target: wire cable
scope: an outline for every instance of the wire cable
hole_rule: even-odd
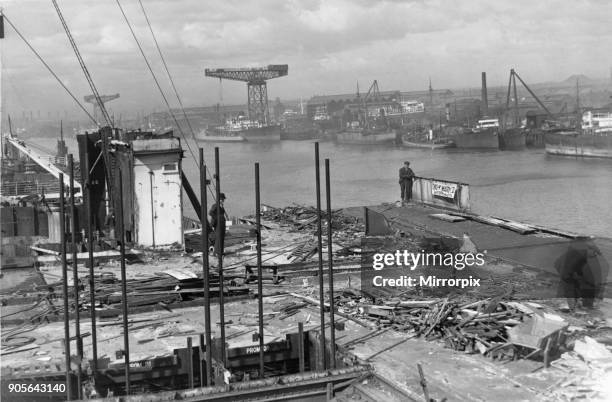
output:
[[[149,29],[163,65],[170,82],[172,88],[179,104],[186,122],[190,130],[192,138],[197,147],[197,140],[193,128],[187,115],[184,106],[180,97],[177,89],[162,52],[145,9],[143,4],[141,0],[138,0]],[[207,189],[215,199],[215,193],[213,192],[215,184],[211,183],[212,188]],[[208,173],[212,176],[212,174],[207,166]],[[187,138],[184,139],[187,141]]]
[[[95,119],[79,101],[75,96],[66,86],[57,75],[53,70],[45,61],[42,57],[33,47],[30,43],[21,33],[3,12],[3,17],[11,27],[24,42],[46,68],[63,88],[90,119],[95,124],[100,127],[99,123]]]
[[[81,68],[91,89],[99,107],[107,124],[112,127],[113,126],[112,121],[103,103],[95,85],[91,76],[82,58],[79,50],[74,40],[56,0],[51,0],[57,13],[60,20],[75,54],[79,62]]]
[[[115,0],[136,43],[145,62],[165,103],[167,107],[169,112],[173,119],[182,137],[185,138],[185,136],[180,125],[171,109],[170,105],[152,68],[137,37],[127,16],[119,0]],[[197,159],[188,141],[185,142],[197,166]]]

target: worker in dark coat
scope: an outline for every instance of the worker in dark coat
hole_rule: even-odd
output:
[[[557,296],[567,298],[569,310],[574,310],[582,300],[582,306],[586,308],[592,308],[594,300],[599,299],[603,299],[605,293],[609,268],[608,263],[597,246],[591,238],[585,237],[578,237],[568,244],[567,248],[559,258],[555,261],[555,267],[560,276]]]
[[[412,188],[413,180],[415,176],[411,168],[409,167],[410,163],[409,161],[405,161],[403,167],[399,171],[399,181],[401,192],[401,198],[402,202],[409,201],[412,197]]]
[[[225,198],[226,198],[224,193],[221,193],[219,197],[218,203],[214,203],[210,209],[209,213],[211,224],[211,226],[215,233],[215,255],[223,255],[226,226],[224,203]],[[217,218],[218,211],[219,207],[219,218],[219,222]]]

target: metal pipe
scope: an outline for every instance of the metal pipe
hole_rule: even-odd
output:
[[[84,164],[86,175],[85,188],[86,192],[87,224],[88,248],[89,274],[90,306],[91,325],[92,347],[92,370],[95,374],[97,370],[97,344],[96,323],[95,308],[96,300],[95,293],[94,270],[94,255],[93,242],[92,219],[91,182],[91,173],[89,170],[89,154],[86,153]],[[86,142],[88,145],[88,134],[86,134]]]
[[[69,319],[68,292],[68,285],[67,262],[66,255],[67,251],[66,242],[65,202],[65,193],[63,173],[59,173],[60,211],[60,217],[61,255],[62,272],[63,292],[64,324],[64,338],[66,382],[66,390],[67,400],[71,400],[72,394],[70,376],[70,342]]]
[[[255,199],[256,229],[257,236],[256,240],[257,246],[257,261],[258,283],[258,310],[259,332],[259,356],[260,378],[264,378],[264,336],[263,307],[262,263],[261,244],[261,217],[259,168],[259,163],[255,163]]]
[[[298,352],[299,366],[299,370],[300,374],[305,372],[305,367],[304,344],[304,338],[303,323],[299,321],[298,326]]]
[[[207,213],[207,182],[206,173],[207,171],[203,156],[203,149],[199,148],[200,184],[201,208],[200,218],[201,224],[203,271],[204,300],[205,318],[205,365],[205,384],[210,386],[212,383],[212,353],[210,301],[209,262],[209,237]],[[202,344],[202,338],[200,343]]]
[[[328,233],[327,237],[328,257],[329,294],[330,302],[330,346],[331,350],[330,363],[330,369],[336,369],[336,362],[335,364],[336,357],[335,332],[334,301],[334,289],[333,266],[332,234],[332,217],[330,183],[330,166],[329,159],[325,159],[326,198],[327,206],[327,213]]]
[[[206,367],[204,363],[203,362],[204,351],[205,335],[202,333],[200,333],[199,336],[198,360],[199,364],[200,383],[200,387],[204,387],[205,381],[205,373]]]
[[[72,258],[73,274],[73,290],[75,310],[75,336],[77,352],[77,398],[82,400],[82,392],[81,388],[82,376],[82,364],[83,354],[82,341],[80,333],[79,293],[78,284],[79,284],[78,271],[78,260],[76,236],[77,231],[76,218],[75,193],[74,184],[74,163],[73,154],[68,154],[68,169],[70,174],[69,179],[70,205],[71,235]]]
[[[120,236],[119,234],[120,246],[120,257],[122,290],[122,304],[123,326],[124,343],[125,365],[125,385],[126,395],[129,395],[130,387],[130,373],[129,369],[130,361],[129,344],[128,321],[128,314],[127,291],[125,257],[125,234],[124,219],[123,196],[123,185],[122,172],[119,168],[118,173],[119,190],[118,194],[119,202],[118,215]]]
[[[221,359],[225,367],[227,365],[226,356],[225,320],[224,313],[224,286],[223,263],[223,250],[221,246],[221,241],[224,235],[221,231],[221,226],[224,228],[225,224],[221,225],[221,220],[225,218],[224,214],[221,214],[220,195],[220,173],[219,148],[215,146],[215,170],[216,192],[216,200],[217,204],[216,213],[217,223],[216,232],[216,237],[218,254],[219,286],[219,300],[220,322],[221,348]]]
[[[487,85],[486,72],[482,72],[481,74],[482,86],[481,90],[482,90],[481,98],[482,106],[482,112],[483,116],[487,116],[488,114],[488,94]]]
[[[190,389],[194,388],[194,375],[193,354],[193,349],[192,338],[188,336],[187,341],[187,348],[189,356],[188,365],[188,377],[189,387]]]
[[[325,325],[324,308],[324,290],[322,241],[322,231],[321,208],[320,185],[320,173],[319,150],[319,143],[315,141],[315,171],[316,193],[317,229],[318,259],[319,292],[320,304],[320,320],[321,324],[320,343],[321,367],[323,371],[327,368],[326,361]]]
[[[513,84],[514,104],[514,126],[518,128],[519,122],[519,104],[516,83],[516,74],[514,74],[513,77]]]
[[[154,173],[153,171],[149,171],[150,179],[150,193],[151,215],[151,225],[152,233],[151,231],[152,239],[152,247],[155,248],[155,219],[154,202],[153,181]]]

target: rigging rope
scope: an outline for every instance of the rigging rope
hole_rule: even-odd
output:
[[[83,60],[76,44],[58,5],[56,0],[51,0],[57,13],[60,20],[81,67],[81,68],[92,91],[98,105],[108,126],[113,126],[113,123],[101,99],[96,87],[90,74]]]
[[[29,42],[21,33],[10,20],[5,14],[3,14],[4,18],[7,22],[18,35],[41,62],[57,81],[76,103],[91,120],[95,124],[99,127],[99,123],[95,119],[79,101],[75,96],[66,86],[57,75],[53,70],[45,61],[42,57],[33,47]]]
[[[122,7],[119,0],[115,0],[125,20],[132,35],[149,70],[164,101],[168,109],[169,114],[171,115],[182,137],[186,140],[185,142],[197,166],[197,159],[189,143],[186,139],[184,134],[174,114],[171,109],[170,105],[148,60],[136,35],[129,20]]]
[[[190,130],[193,141],[197,146],[197,139],[195,138],[195,134],[190,122],[175,84],[164,57],[161,49],[157,40],[151,24],[143,4],[141,0],[138,0],[149,29],[163,65],[170,82],[172,88],[182,111],[184,117]],[[215,194],[211,188],[208,188],[209,191],[213,197],[214,200]],[[207,170],[211,177],[213,176],[207,166]],[[215,183],[211,183],[214,189]],[[187,138],[184,139],[187,141]]]

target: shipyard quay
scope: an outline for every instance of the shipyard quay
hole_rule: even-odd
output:
[[[601,45],[612,42],[612,3],[585,0],[577,4],[561,0],[438,2],[271,0],[265,2],[116,0],[108,3],[67,0],[2,0],[0,7],[0,220],[0,400],[5,401],[330,401],[612,401],[612,277],[612,57]]]

